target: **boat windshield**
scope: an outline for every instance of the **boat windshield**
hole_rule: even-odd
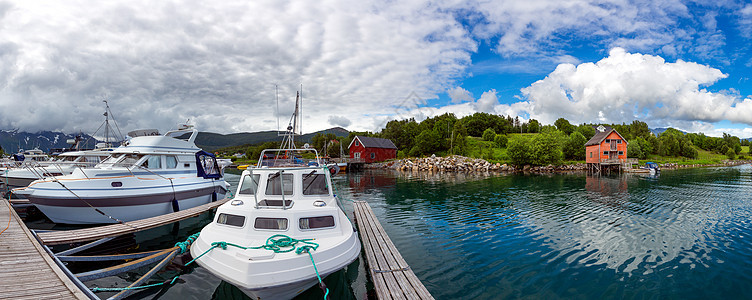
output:
[[[121,154],[114,154],[102,161],[102,164],[109,164],[111,165],[116,163],[123,155]]]
[[[266,187],[266,195],[282,195],[282,191],[284,188],[284,195],[293,195],[293,178],[292,174],[283,174],[280,180],[280,173],[276,173],[269,176]]]
[[[136,164],[144,155],[138,154],[125,154],[121,159],[119,162],[120,165],[129,166]]]
[[[253,174],[255,175],[248,176],[244,176],[242,180],[240,189],[238,193],[241,194],[248,194],[252,195],[256,193],[258,183],[260,175],[258,174]]]
[[[326,175],[322,174],[314,174],[312,173],[308,174],[303,174],[303,195],[325,195],[329,194],[328,186],[326,180]]]

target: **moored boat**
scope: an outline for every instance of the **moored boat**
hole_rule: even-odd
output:
[[[205,226],[190,250],[197,263],[222,279],[236,286],[253,299],[290,299],[314,285],[322,278],[345,267],[357,258],[360,252],[360,243],[352,224],[339,206],[331,185],[331,172],[318,159],[308,162],[286,153],[307,149],[269,149],[263,151],[256,167],[243,171],[235,198],[219,207],[213,222]],[[284,151],[286,155],[264,155],[273,151]],[[285,160],[279,157],[292,157]]]
[[[6,169],[2,177],[2,181],[11,189],[28,186],[33,181],[47,177],[54,177],[71,174],[77,168],[88,167],[92,167],[110,155],[109,149],[101,149],[97,150],[75,151],[64,152],[58,155],[54,161],[32,162],[28,162],[19,167]]]
[[[71,174],[33,181],[28,187],[13,190],[13,192],[25,197],[55,223],[76,224],[89,224],[122,222],[152,217],[196,206],[223,198],[228,189],[213,155],[203,151],[194,144],[198,131],[190,126],[184,126],[180,129],[168,132],[162,136],[134,136],[122,146],[114,149],[109,157],[92,168],[76,168]],[[186,140],[176,138],[190,134]]]

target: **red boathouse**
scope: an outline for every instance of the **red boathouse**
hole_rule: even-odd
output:
[[[600,125],[595,128],[596,134],[585,144],[586,150],[586,162],[589,171],[600,172],[605,170],[610,171],[614,168],[618,171],[621,169],[620,167],[629,163],[627,159],[627,141],[614,129],[610,127]]]
[[[397,148],[391,140],[379,138],[362,136],[355,136],[348,147],[349,151],[349,157],[356,160],[360,159],[366,163],[378,162],[396,158],[397,156]]]

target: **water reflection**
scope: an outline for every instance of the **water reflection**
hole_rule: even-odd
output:
[[[733,168],[667,170],[658,179],[629,175],[591,177],[584,174],[508,175],[480,174],[464,175],[369,172],[350,176],[362,176],[360,183],[352,177],[342,193],[368,201],[407,261],[437,299],[469,298],[486,299],[529,297],[554,298],[652,297],[659,294],[661,298],[714,297],[747,298],[752,292],[714,284],[707,278],[722,279],[729,286],[743,286],[752,281],[751,230],[752,203],[748,200],[752,190],[749,165]]]

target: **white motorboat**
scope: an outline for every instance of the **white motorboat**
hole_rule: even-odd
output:
[[[213,155],[203,151],[193,143],[199,131],[189,126],[185,126],[178,130],[168,132],[163,136],[134,136],[122,146],[114,149],[109,157],[92,168],[76,168],[71,174],[34,181],[27,187],[13,190],[13,192],[27,198],[49,218],[55,223],[82,224],[113,223],[141,219],[165,214],[222,199],[228,189]],[[175,138],[190,134],[187,140]]]
[[[11,189],[28,186],[33,181],[47,177],[54,177],[71,174],[74,169],[84,167],[92,167],[106,158],[111,154],[110,149],[99,149],[97,150],[75,151],[64,152],[58,155],[56,160],[50,161],[30,161],[18,167],[7,169],[2,176],[2,181]]]
[[[361,249],[360,243],[352,224],[339,206],[332,189],[331,175],[327,167],[321,164],[316,154],[316,161],[306,162],[297,157],[264,154],[269,151],[283,151],[289,154],[294,151],[316,151],[304,149],[263,150],[256,167],[243,171],[235,198],[219,207],[213,222],[203,228],[190,250],[197,263],[222,279],[236,286],[253,299],[291,299],[314,285],[322,278],[345,267],[358,257]],[[296,251],[279,245],[287,242],[298,242]],[[277,251],[266,249],[275,247],[257,247],[271,244],[282,247]]]

